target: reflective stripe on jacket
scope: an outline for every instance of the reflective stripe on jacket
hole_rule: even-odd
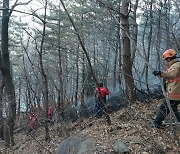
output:
[[[163,72],[160,76],[164,78],[167,79],[166,86],[167,84],[167,95],[170,100],[180,100],[180,62],[174,59],[175,60],[173,60],[168,63],[169,67],[170,68],[166,71],[168,72]]]

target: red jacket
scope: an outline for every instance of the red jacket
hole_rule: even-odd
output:
[[[37,114],[33,112],[33,114],[32,112],[29,118],[30,118],[30,126],[33,130],[36,124],[37,116]]]
[[[109,90],[107,88],[103,87],[98,87],[100,88],[96,88],[96,92],[98,93],[98,97],[106,97],[106,95],[109,95]]]
[[[49,107],[48,110],[48,118],[50,119],[52,116],[53,112],[53,108],[51,107]]]

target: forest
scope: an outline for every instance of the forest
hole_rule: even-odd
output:
[[[177,56],[180,56],[180,0],[81,0],[1,0],[0,5],[0,95],[0,154],[7,153],[53,153],[57,150],[60,143],[62,143],[59,149],[63,147],[64,139],[80,132],[82,137],[89,135],[95,134],[100,138],[108,139],[110,143],[119,137],[125,140],[133,140],[133,145],[130,153],[178,153],[180,150],[180,136],[178,127],[170,126],[157,132],[148,128],[143,130],[142,126],[147,127],[146,123],[148,119],[153,118],[162,98],[165,98],[161,79],[153,75],[154,70],[164,71],[165,67],[165,63],[162,57],[163,52],[168,49],[172,49],[177,52]],[[103,118],[97,118],[93,115],[96,111],[97,95],[95,89],[101,83],[108,88],[110,94],[107,99],[107,106],[108,110],[104,112]],[[111,154],[119,152],[109,147],[108,143],[102,140],[98,145],[103,145],[98,149],[92,149],[88,153],[107,153]],[[69,152],[56,152],[58,154],[83,154],[85,149],[78,153],[76,148],[69,149]],[[146,139],[156,137],[159,141],[150,142],[146,142]],[[80,146],[85,145],[83,147],[89,146],[89,140],[85,140]],[[133,132],[140,135],[134,139],[127,138],[132,136]],[[134,146],[134,142],[142,142],[143,146]],[[36,123],[31,123],[33,114],[36,118]],[[37,151],[33,151],[33,144],[38,145]],[[125,132],[133,128],[128,136]],[[148,131],[152,136],[146,136]],[[135,121],[140,122],[137,127]],[[70,138],[75,142],[77,138]],[[32,148],[28,152],[27,146]],[[126,135],[120,136],[120,132]],[[22,140],[27,144],[21,144]],[[18,150],[26,149],[26,152]],[[108,118],[111,122],[107,124]],[[164,136],[159,135],[165,132]],[[33,126],[33,130],[28,128]],[[38,140],[38,136],[43,138]],[[130,147],[132,143],[128,141]],[[163,141],[163,145],[158,144]]]

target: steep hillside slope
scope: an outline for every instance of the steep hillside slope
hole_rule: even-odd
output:
[[[80,119],[74,123],[69,123],[57,124],[50,126],[51,139],[52,140],[48,143],[44,141],[44,128],[38,128],[34,135],[32,134],[27,135],[25,132],[19,133],[15,135],[16,145],[11,149],[4,149],[1,141],[0,153],[8,153],[23,154],[50,153],[54,153],[57,148],[59,143],[68,135],[78,135],[91,137],[96,139],[95,144],[94,153],[98,154],[103,153],[109,154],[113,154],[112,144],[117,140],[121,140],[127,144],[130,149],[132,154],[134,153],[145,154],[158,154],[162,153],[173,154],[178,154],[180,151],[180,132],[177,131],[175,126],[172,127],[172,131],[170,126],[167,126],[163,129],[155,129],[149,128],[148,124],[148,120],[153,118],[156,112],[158,104],[160,104],[160,101],[154,101],[151,104],[138,102],[128,107],[118,111],[110,114],[112,122],[111,126],[108,125],[103,117],[98,119],[93,117],[91,117],[84,119]]]

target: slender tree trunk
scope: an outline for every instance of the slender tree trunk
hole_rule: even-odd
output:
[[[122,71],[121,72],[122,68],[122,53],[121,44],[120,29],[120,25],[118,25],[118,30],[119,28],[118,32],[119,31],[117,40],[119,43],[119,47],[118,52],[119,50],[118,55],[118,81],[119,89],[120,91],[121,87],[120,85],[121,85]],[[120,16],[119,18],[119,24],[120,22]]]
[[[33,106],[31,96],[30,89],[30,85],[29,80],[27,74],[26,67],[25,66],[24,55],[23,58],[23,66],[25,78],[26,86],[26,96],[27,110],[27,112],[29,108],[31,112],[33,108]]]
[[[3,100],[2,102],[3,93],[4,85],[2,75],[0,72],[0,138],[4,139],[2,138],[4,138],[3,135],[3,124],[4,126],[3,122],[4,120],[3,113]]]
[[[136,2],[134,6],[133,17],[133,34],[132,39],[133,37],[132,41],[133,39],[132,48],[131,59],[134,60],[136,54],[137,46],[138,31],[138,25],[136,19],[137,19],[137,15],[136,15],[137,13],[137,9],[139,0],[136,0]]]
[[[119,52],[118,56],[119,54],[118,59],[118,73],[119,71],[118,75],[118,79],[119,91],[121,88],[120,84],[121,85],[122,74],[122,70],[121,72],[122,68],[122,61],[121,54],[122,56],[121,51],[122,51],[121,48],[121,44],[119,47]],[[120,37],[119,39],[119,43],[121,41]]]
[[[77,72],[76,77],[76,81],[75,86],[76,84],[75,93],[75,102],[77,106],[78,96],[78,90],[79,86],[78,88],[79,82],[79,46],[78,46],[76,54],[76,65],[75,63],[76,67],[76,74]]]
[[[85,96],[84,84],[85,82],[85,57],[83,52],[83,55],[82,60],[83,58],[82,67],[82,81],[83,85],[82,86],[81,99],[81,104],[84,104],[85,100],[84,96]]]
[[[128,17],[129,17],[128,13],[128,9],[130,1],[131,0],[122,0],[122,9],[121,22],[123,29],[122,39],[123,41],[123,52],[124,50],[123,57],[123,67],[124,75],[126,86],[126,93],[128,97],[130,102],[134,102],[136,98],[135,95],[135,88],[134,81],[132,73],[132,67],[131,54],[129,32],[129,24]]]
[[[165,23],[166,28],[165,26],[166,32],[165,30],[166,34],[166,46],[167,50],[169,48],[171,48],[172,44],[171,46],[172,43],[170,37],[170,8],[171,10],[170,5],[170,0],[167,0],[165,4],[166,11],[166,15],[164,16],[166,16]]]
[[[107,54],[105,58],[106,59],[105,64],[105,68],[103,78],[104,86],[107,86],[108,70],[109,66],[109,58],[107,57],[110,57],[110,50],[111,52],[110,47],[109,45]]]
[[[150,13],[150,27],[148,37],[148,43],[147,56],[146,55],[147,58],[146,60],[149,64],[150,55],[152,40],[152,30],[153,26],[152,28],[153,22],[153,17],[152,6],[153,0],[151,0],[150,5],[150,11],[149,9]],[[147,64],[145,67],[145,78],[146,86],[149,93],[149,89],[148,78],[149,67]]]
[[[44,99],[45,115],[45,126],[44,124],[45,130],[45,138],[46,142],[48,140],[50,140],[50,136],[49,131],[47,120],[48,119],[48,115],[47,112],[48,114],[49,98],[48,83],[47,74],[45,73],[43,61],[43,48],[45,37],[46,30],[45,32],[46,26],[46,21],[47,5],[47,0],[45,1],[44,16],[44,20],[42,21],[43,23],[43,29],[41,42],[39,54],[39,60],[41,72],[42,77],[43,81],[44,91]]]
[[[94,31],[93,44],[93,65],[96,66],[96,33]]]
[[[157,60],[160,61],[160,52],[159,52],[161,45],[161,35],[162,37],[161,32],[161,26],[162,12],[161,13],[162,5],[161,7],[158,11],[158,24],[157,29],[158,27],[157,31],[157,35],[156,48]],[[157,63],[158,67],[159,71],[160,69],[160,63]]]
[[[116,42],[116,46],[114,58],[115,59],[114,62],[113,75],[113,89],[116,90],[117,76],[116,72],[117,74],[116,68],[117,70],[117,65],[118,51],[118,42]]]
[[[21,107],[21,81],[20,80],[22,79],[19,79],[19,83],[18,96],[18,119],[20,117]]]
[[[63,75],[62,60],[61,45],[61,23],[60,18],[61,14],[62,13],[58,12],[59,13],[58,28],[58,66],[59,70],[58,71],[58,75],[60,83],[60,88],[57,89],[59,89],[58,92],[58,115],[63,117],[61,118],[64,118],[64,91],[65,86],[64,88]],[[62,109],[60,113],[59,108],[59,106]],[[60,6],[59,4],[59,8],[60,10]]]
[[[116,89],[117,81],[121,81],[120,80],[120,72],[118,72],[119,76],[118,74],[119,79],[117,80],[117,73],[118,63],[119,57],[120,51],[119,53],[120,45],[120,27],[118,23],[117,26],[117,37],[116,44],[115,55],[114,59],[115,59],[114,63],[113,76],[114,76],[113,79],[114,77],[113,88]],[[119,24],[120,22],[120,17],[118,18],[119,20]],[[121,82],[117,83],[120,84],[120,83]]]

